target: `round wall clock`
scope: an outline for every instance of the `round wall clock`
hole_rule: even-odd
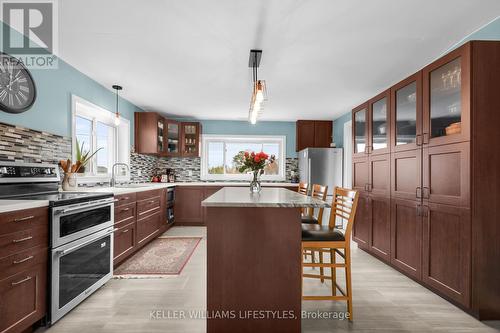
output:
[[[0,52],[0,110],[10,113],[21,113],[26,111],[34,104],[36,97],[36,86],[30,73],[22,63],[16,58],[2,52]]]

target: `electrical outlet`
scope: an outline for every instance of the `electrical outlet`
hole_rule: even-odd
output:
[[[139,169],[137,172],[138,176],[142,176],[142,170]]]

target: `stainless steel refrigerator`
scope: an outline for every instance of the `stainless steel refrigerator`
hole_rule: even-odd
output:
[[[343,187],[343,148],[307,148],[299,152],[299,166],[300,182],[307,182],[311,186],[314,184],[328,185],[328,197],[332,197],[335,186]]]

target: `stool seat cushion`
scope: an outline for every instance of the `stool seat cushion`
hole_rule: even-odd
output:
[[[302,224],[302,241],[344,241],[345,239],[344,233],[339,229],[334,229],[328,228],[330,227],[326,225],[310,224]]]
[[[318,220],[315,217],[307,215],[303,215],[301,218],[301,222],[305,224],[318,224]]]

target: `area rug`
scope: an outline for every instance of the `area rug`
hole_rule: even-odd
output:
[[[192,255],[202,238],[200,237],[161,237],[154,240],[127,260],[114,270],[114,278],[117,279],[123,278],[127,279],[134,278],[158,278],[167,277],[180,274],[182,270]]]

